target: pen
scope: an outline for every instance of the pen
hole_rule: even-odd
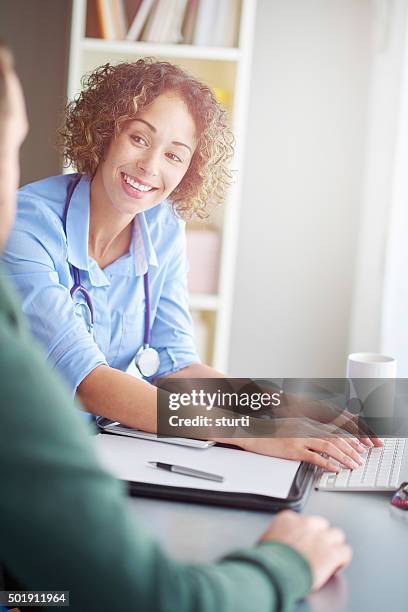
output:
[[[171,472],[193,477],[214,481],[219,482],[223,482],[224,478],[223,476],[187,467],[159,462],[148,461],[148,464],[153,467],[166,470]]]

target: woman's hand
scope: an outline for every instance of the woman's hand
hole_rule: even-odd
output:
[[[302,427],[303,419],[316,421],[318,423],[330,425],[339,430],[338,434],[340,437],[342,429],[348,437],[353,436],[365,446],[369,448],[373,446],[380,447],[384,444],[371,429],[367,427],[362,419],[345,409],[341,411],[337,406],[325,401],[310,400],[294,394],[287,394],[281,408],[275,412],[278,416],[302,419],[299,423],[299,428]]]
[[[283,458],[301,461],[306,461],[312,464],[323,468],[328,471],[339,472],[341,468],[338,464],[352,470],[363,463],[361,455],[367,449],[354,437],[340,437],[335,426],[314,422],[308,419],[302,419],[302,438],[299,434],[299,424],[293,419],[275,419],[276,428],[273,436],[268,437],[246,438],[234,439],[234,443],[251,452]]]
[[[360,417],[354,415],[347,410],[342,411],[337,411],[337,415],[333,414],[334,417],[331,423],[338,428],[351,434],[357,438],[364,445],[369,448],[374,446],[379,447],[383,446],[382,440],[371,430],[367,426]]]

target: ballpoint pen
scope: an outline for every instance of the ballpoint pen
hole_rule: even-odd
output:
[[[193,477],[198,478],[219,482],[223,482],[224,478],[223,476],[191,468],[178,465],[174,465],[161,462],[148,461],[149,465],[156,468],[161,469],[175,473]]]

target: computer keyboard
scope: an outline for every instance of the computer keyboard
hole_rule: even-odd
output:
[[[405,438],[390,438],[384,440],[384,447],[373,447],[368,450],[365,456],[361,456],[365,460],[364,464],[353,470],[343,468],[338,474],[331,472],[324,472],[318,481],[316,487],[321,490],[344,490],[352,491],[379,490],[396,489],[400,484],[400,476],[401,466],[404,454],[405,442]]]

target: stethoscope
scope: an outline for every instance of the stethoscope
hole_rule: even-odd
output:
[[[150,377],[157,373],[160,365],[160,359],[157,350],[149,346],[151,333],[150,324],[150,296],[148,270],[145,272],[143,282],[144,286],[145,306],[144,333],[143,344],[138,351],[135,358],[135,365],[143,377]],[[82,309],[86,306],[89,312],[88,323],[88,331],[93,337],[94,331],[94,309],[91,296],[87,289],[81,283],[80,270],[71,263],[71,267],[73,274],[74,284],[70,290],[70,294],[75,306],[76,313],[80,307]],[[73,180],[68,190],[63,216],[64,230],[66,235],[66,230],[67,214],[73,193],[81,178]],[[81,294],[85,303],[76,302],[76,298]]]

